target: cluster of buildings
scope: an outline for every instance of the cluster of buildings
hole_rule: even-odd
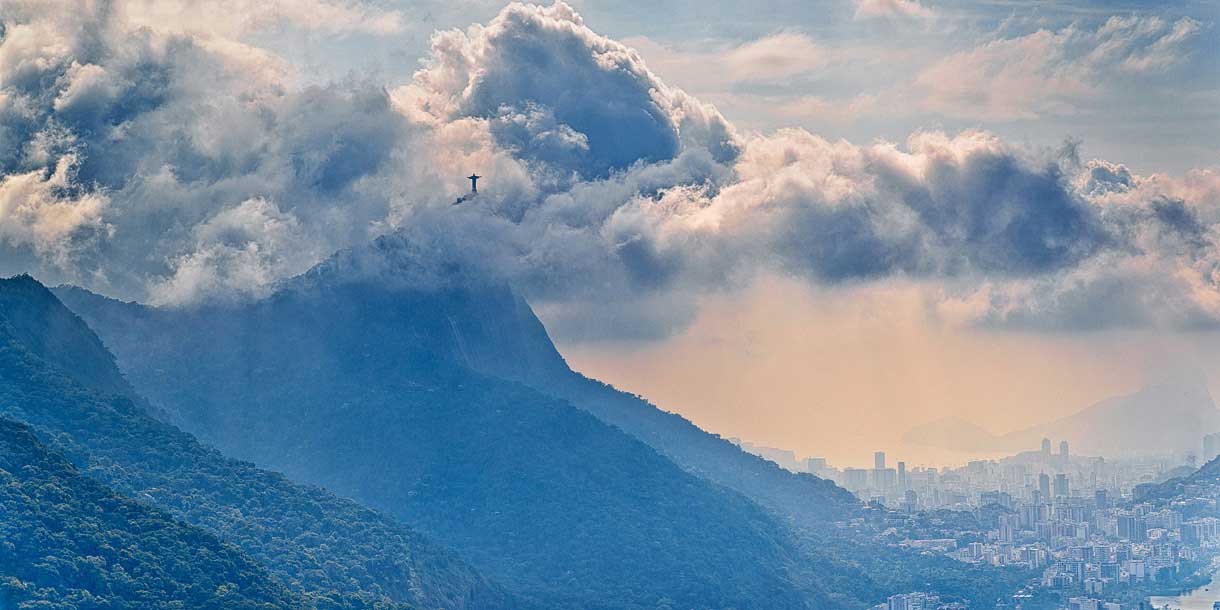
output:
[[[1068,599],[1067,610],[1121,610],[1121,604],[1114,602],[1106,602],[1097,599],[1085,597],[1072,597]]]
[[[1030,588],[1059,592],[1070,610],[1115,610],[1132,607],[1132,596],[1158,585],[1177,583],[1184,576],[1220,555],[1220,485],[1186,485],[1169,498],[1150,493],[1158,489],[1145,479],[1157,466],[1150,462],[1133,462],[1121,467],[1098,468],[1100,460],[1073,462],[1064,450],[1055,455],[965,469],[954,491],[953,505],[975,515],[974,527],[940,531],[932,538],[905,540],[904,546],[941,553],[964,562],[1026,568],[1040,575]],[[893,515],[909,514],[917,500],[909,499],[888,507]]]
[[[965,605],[957,602],[943,602],[938,595],[925,592],[914,592],[910,593],[894,595],[889,597],[886,602],[874,606],[872,610],[965,610]]]
[[[964,562],[1025,568],[1039,575],[1029,588],[1055,591],[1067,599],[1067,609],[1108,610],[1139,607],[1119,603],[1130,591],[1159,584],[1179,582],[1187,564],[1213,558],[1220,552],[1220,519],[1211,516],[1186,518],[1177,510],[1142,503],[1126,510],[1093,503],[1066,502],[1045,504],[1019,504],[1013,509],[991,511],[995,518],[991,528],[982,532],[969,530],[945,533],[941,538],[902,541],[904,546],[943,554]],[[981,540],[958,544],[959,539],[981,538]]]
[[[1127,497],[1137,493],[1139,487],[1162,479],[1172,470],[1183,465],[1183,459],[1171,456],[1132,458],[1116,460],[1071,455],[1067,441],[1060,442],[1056,451],[1052,451],[1052,441],[1044,438],[1040,451],[1029,451],[999,460],[976,460],[960,468],[909,468],[902,460],[890,467],[885,451],[875,452],[873,468],[835,468],[819,457],[810,457],[802,463],[796,462],[795,455],[788,451],[742,444],[743,448],[773,460],[782,466],[832,480],[866,501],[912,510],[946,509],[955,510],[971,510],[992,499],[989,494],[999,493],[1034,503],[1050,503],[1060,498],[1092,498],[1100,493],[1112,498]],[[1215,444],[1220,452],[1220,435],[1216,435]],[[1193,466],[1194,458],[1186,458],[1186,466]]]
[[[1043,439],[1040,448],[998,460],[973,461],[960,468],[909,468],[902,460],[891,466],[884,451],[875,452],[872,468],[834,468],[821,457],[798,461],[793,452],[737,442],[744,448],[792,470],[804,471],[834,481],[890,516],[894,522],[919,523],[920,527],[895,529],[920,533],[901,540],[900,544],[920,551],[946,555],[963,562],[1024,568],[1038,575],[1027,591],[1055,591],[1065,610],[1119,610],[1141,606],[1134,596],[1155,586],[1179,582],[1188,568],[1193,571],[1215,558],[1214,568],[1220,569],[1220,484],[1185,485],[1172,501],[1154,496],[1158,481],[1193,470],[1197,461],[1192,455],[1114,459],[1072,455],[1068,443]],[[948,608],[934,595],[923,592],[893,596],[874,610],[919,610]],[[1202,461],[1220,456],[1220,433],[1204,437]]]

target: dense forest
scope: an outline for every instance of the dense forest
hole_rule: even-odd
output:
[[[848,509],[831,504],[810,524],[785,519],[776,504],[759,505],[731,489],[698,478],[631,436],[564,402],[521,384],[477,372],[437,351],[419,348],[430,340],[418,325],[395,336],[392,325],[364,330],[369,307],[397,307],[408,319],[419,302],[398,294],[368,295],[368,285],[315,286],[239,309],[196,310],[184,321],[172,312],[104,301],[109,329],[121,325],[155,357],[128,382],[87,325],[32,278],[0,280],[0,415],[21,422],[64,461],[77,478],[228,549],[265,576],[209,575],[217,581],[245,579],[281,589],[287,603],[322,609],[487,608],[857,608],[896,592],[928,588],[983,609],[1023,576],[893,549],[830,517]],[[150,413],[228,436],[227,450],[316,483],[394,517],[225,456]],[[75,578],[45,580],[17,587],[59,601],[82,599]],[[40,564],[26,556],[4,574],[23,583]],[[474,311],[485,297],[458,291],[441,296]],[[146,385],[159,394],[167,410],[156,410],[137,394]],[[92,586],[99,591],[124,591],[113,571]],[[399,519],[456,551],[474,566],[404,526]],[[256,587],[218,587],[226,595],[255,594]],[[176,602],[199,591],[151,593]],[[65,349],[81,350],[87,358],[55,358]],[[453,331],[454,321],[441,320],[429,332]],[[176,381],[173,387],[148,383],[159,374]],[[75,290],[75,300],[94,298]]]
[[[453,332],[446,316],[430,319],[430,313],[478,310],[498,297],[459,291],[413,299],[408,295],[367,290],[368,286],[319,284],[242,307],[192,311],[185,315],[109,302],[111,321],[92,320],[98,327],[125,328],[128,339],[107,337],[108,345],[142,344],[142,366],[127,356],[121,358],[137,388],[158,400],[182,424],[228,453],[280,470],[296,479],[318,484],[398,517],[456,551],[513,592],[568,608],[651,608],[663,603],[686,608],[785,608],[830,607],[815,579],[792,580],[793,541],[780,523],[743,495],[692,476],[641,442],[569,404],[521,385],[480,374],[427,347],[432,337]],[[411,328],[396,328],[374,312],[393,311],[416,322]]]
[[[235,455],[270,465],[399,516],[456,549],[499,580],[539,596],[588,607],[648,607],[663,600],[692,607],[800,606],[833,608],[862,606],[890,594],[934,586],[986,606],[998,588],[972,586],[976,582],[1008,583],[1012,576],[891,548],[834,525],[860,509],[848,492],[815,477],[790,473],[645,402],[571,372],[524,301],[502,286],[481,286],[465,280],[431,290],[408,289],[380,279],[396,276],[403,254],[392,240],[378,240],[364,254],[341,253],[260,303],[174,311],[117,302],[68,287],[56,291],[112,345],[134,384],[166,408],[171,418]]]
[[[124,497],[80,473],[64,459],[45,448],[24,425],[0,417],[0,607],[69,610],[91,608],[114,610],[161,608],[232,610],[301,609],[307,605],[237,548],[200,529],[180,523],[166,513]]]
[[[185,433],[150,416],[140,401],[84,386],[69,369],[51,364],[30,349],[32,335],[66,334],[54,340],[61,344],[88,341],[72,335],[88,330],[51,293],[28,277],[0,281],[0,372],[0,415],[25,423],[45,443],[68,458],[82,473],[119,493],[164,510],[173,517],[239,547],[309,603],[323,609],[466,608],[528,608],[523,600],[514,600],[455,556],[394,520],[316,487],[302,486],[245,462],[229,459]],[[92,379],[104,374],[117,384],[120,372],[103,366],[80,378]]]

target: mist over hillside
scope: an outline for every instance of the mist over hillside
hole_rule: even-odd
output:
[[[940,576],[956,583],[971,570],[899,551],[888,565],[880,563],[879,550],[870,539],[834,538],[835,521],[849,518],[860,506],[846,491],[810,475],[790,473],[641,400],[570,371],[525,302],[508,289],[447,267],[443,281],[394,281],[395,269],[428,269],[411,242],[391,235],[358,250],[341,252],[266,299],[247,304],[186,308],[153,308],[111,300],[71,287],[56,292],[99,332],[134,385],[183,426],[230,453],[326,487],[402,518],[458,551],[511,590],[542,601],[612,608],[666,597],[694,604],[720,603],[821,608],[854,605],[921,578],[915,567],[931,560]],[[638,575],[627,568],[642,561],[656,568]]]
[[[973,452],[1014,452],[1034,450],[1043,438],[1067,441],[1076,454],[1110,457],[1198,452],[1204,435],[1220,431],[1220,415],[1203,376],[1197,372],[1185,371],[1163,377],[1130,394],[1108,398],[1063,418],[998,435],[989,432],[967,421],[956,418],[934,422],[911,429],[904,437],[905,442],[959,451],[965,454]]]
[[[454,555],[394,520],[321,489],[292,482],[281,475],[227,457],[179,429],[156,419],[144,398],[103,390],[127,385],[112,356],[77,360],[60,353],[54,363],[40,356],[37,350],[43,344],[90,346],[82,355],[96,354],[101,341],[47,289],[27,275],[0,281],[0,416],[21,423],[44,444],[70,461],[81,476],[100,484],[141,505],[151,505],[170,517],[237,547],[312,608],[337,610],[417,608],[458,608],[499,610],[524,606]],[[14,566],[38,585],[64,594],[82,584],[77,576],[63,575],[57,580],[36,571],[40,555],[22,555]],[[19,529],[27,511],[44,511],[37,503],[0,516],[0,522]],[[157,604],[185,603],[181,591],[167,590]],[[67,503],[69,510],[88,512],[93,491],[79,503]],[[111,598],[138,603],[133,591],[114,590]],[[125,531],[121,524],[111,523],[119,536]],[[229,578],[220,574],[203,574],[201,578]]]

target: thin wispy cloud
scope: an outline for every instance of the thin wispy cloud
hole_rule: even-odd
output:
[[[854,18],[859,19],[931,19],[934,15],[933,11],[916,0],[854,0],[855,7]]]
[[[926,109],[944,114],[994,120],[1031,119],[1049,115],[1071,115],[1102,100],[1107,88],[1118,85],[1113,81],[1118,73],[1144,73],[1167,68],[1181,61],[1186,51],[1183,46],[1199,29],[1199,23],[1187,17],[1171,23],[1157,17],[1113,17],[1093,31],[1072,25],[1055,31],[1043,29],[1020,36],[991,40],[971,49],[953,54],[921,70],[913,81]]]
[[[400,11],[378,8],[356,0],[201,0],[190,2],[151,0],[129,0],[118,7],[130,24],[148,27],[167,32],[185,32],[232,37],[268,29],[287,27],[328,34],[348,34],[385,35],[403,32],[409,19]]]

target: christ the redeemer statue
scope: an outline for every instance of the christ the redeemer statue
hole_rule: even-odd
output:
[[[472,174],[472,175],[468,177],[471,181],[472,189],[471,193],[477,193],[477,180],[482,177],[476,174]]]

